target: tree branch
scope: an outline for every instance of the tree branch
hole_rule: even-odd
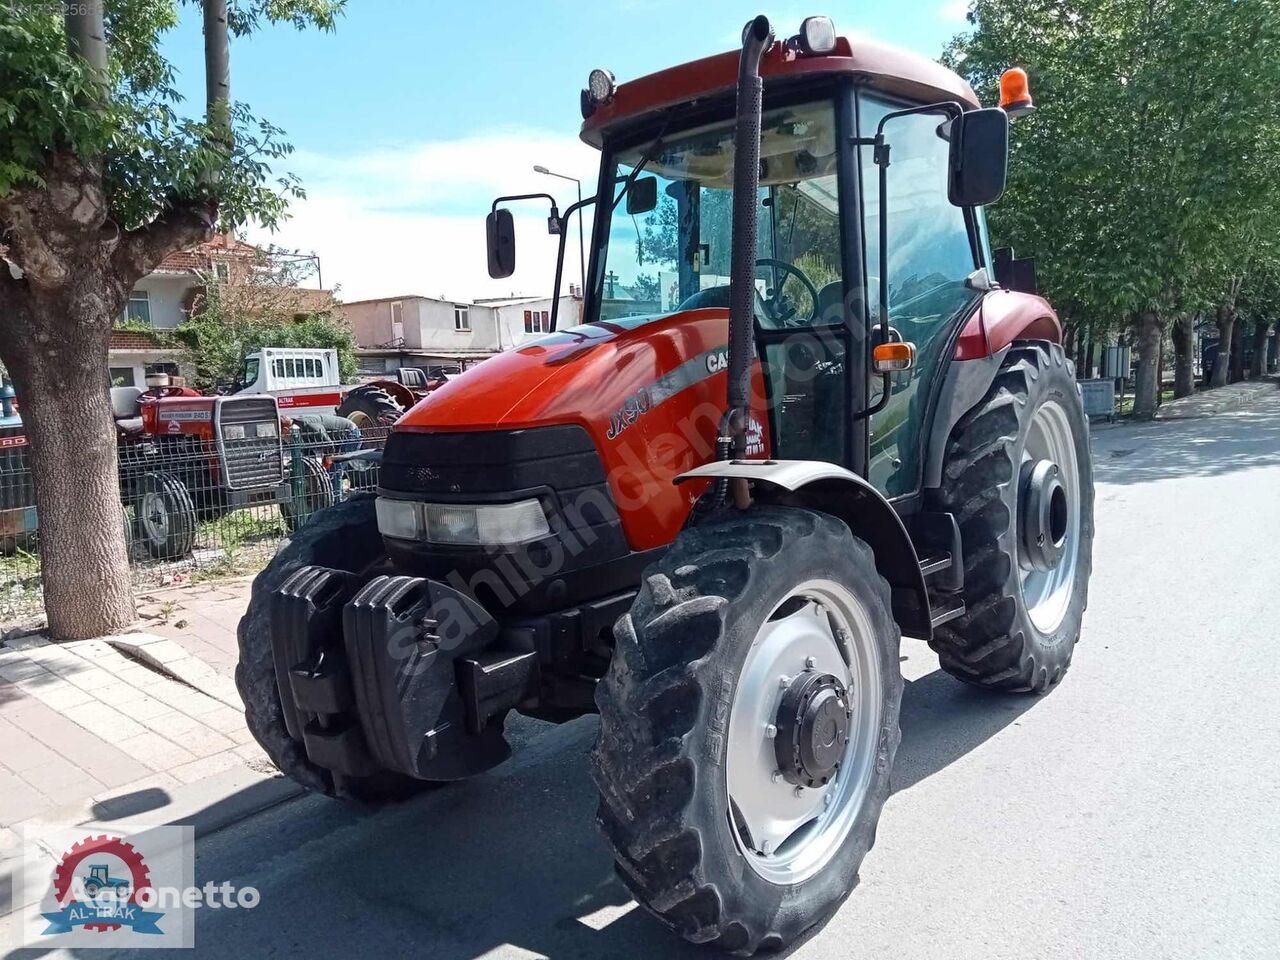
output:
[[[212,236],[217,215],[217,205],[212,201],[197,201],[171,205],[151,223],[123,234],[114,255],[119,274],[130,286],[153,269],[171,253],[205,242]]]

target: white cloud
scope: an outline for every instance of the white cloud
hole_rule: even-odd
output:
[[[941,19],[954,22],[965,22],[971,6],[971,0],[948,0],[938,8],[938,14]]]
[[[546,232],[546,207],[532,201],[512,205],[517,227],[517,272],[509,279],[494,282],[487,275],[483,221],[495,196],[548,191],[559,199],[562,210],[578,196],[572,183],[532,172],[535,163],[582,180],[584,196],[594,193],[598,167],[598,153],[575,139],[531,130],[509,130],[454,140],[380,147],[357,154],[329,156],[299,151],[289,166],[302,177],[309,197],[291,204],[291,217],[274,236],[258,231],[251,239],[319,253],[326,287],[340,286],[342,300],[414,294],[464,300],[515,293],[547,295],[552,287],[557,240]],[[566,248],[565,284],[579,281],[577,223],[572,223]]]

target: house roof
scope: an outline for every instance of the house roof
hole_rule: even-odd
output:
[[[172,253],[159,264],[153,272],[189,274],[210,270],[214,259],[224,260],[228,258],[246,260],[259,258],[262,252],[258,247],[225,234],[218,234],[208,241],[190,249]]]

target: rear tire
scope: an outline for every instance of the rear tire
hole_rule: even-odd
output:
[[[137,537],[145,546],[151,557],[161,560],[175,560],[189,555],[193,549],[197,522],[197,512],[188,489],[176,476],[162,472],[146,472],[138,481],[134,500]]]
[[[1086,606],[1093,537],[1093,484],[1087,423],[1072,364],[1059,344],[1038,342],[1014,344],[983,401],[961,419],[949,439],[940,492],[941,509],[954,513],[960,528],[964,560],[964,616],[936,628],[932,645],[943,669],[965,682],[1003,691],[1042,693],[1058,682],[1069,667]],[[1077,468],[1076,516],[1072,520],[1074,548],[1071,571],[1063,571],[1058,589],[1034,590],[1026,578],[1027,551],[1020,543],[1019,496],[1023,486],[1023,464],[1033,459],[1031,452],[1049,419],[1058,425],[1067,459],[1073,459]]]
[[[395,423],[403,414],[405,409],[384,389],[370,386],[357,388],[348,393],[336,411],[336,415],[350,420],[361,430],[372,427],[389,426]]]
[[[310,762],[302,745],[289,736],[279,695],[273,653],[270,610],[272,594],[299,568],[313,564],[358,573],[376,565],[384,556],[382,540],[377,527],[374,496],[358,495],[317,513],[281,547],[267,567],[254,579],[248,608],[238,627],[239,658],[234,679],[244,705],[248,729],[280,770],[310,790],[334,796],[335,788],[331,772]],[[389,772],[366,778],[346,778],[343,795],[366,804],[401,799],[423,788],[425,783]]]
[[[758,507],[682,531],[666,557],[648,570],[632,610],[615,626],[616,648],[608,674],[596,689],[601,728],[593,756],[593,776],[601,794],[597,818],[624,883],[647,910],[686,939],[745,954],[782,947],[828,917],[848,895],[874,836],[898,742],[902,680],[898,666],[899,631],[890,614],[890,588],[877,573],[870,548],[834,517],[800,508]],[[802,613],[817,584],[832,584],[857,603],[865,630],[864,688],[849,684],[848,707],[875,696],[877,720],[850,733],[846,765],[814,791],[817,810],[803,809],[778,848],[750,838],[748,816],[734,795],[735,764],[771,766],[765,723],[758,724],[762,756],[750,733],[783,695],[769,659],[762,672],[753,668],[778,622]],[[766,816],[794,794],[792,785],[766,772],[760,777]],[[858,787],[849,800],[827,805],[824,789],[835,791],[842,777]],[[808,868],[788,873],[785,865],[796,852]],[[796,662],[792,681],[816,674]],[[749,723],[745,741],[735,719]]]

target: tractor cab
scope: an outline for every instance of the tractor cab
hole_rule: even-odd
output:
[[[758,173],[742,206],[753,226],[750,359],[762,367],[771,457],[835,462],[868,479],[889,499],[919,493],[924,477],[923,448],[939,363],[950,357],[965,323],[993,285],[989,244],[982,204],[998,199],[1005,181],[1008,118],[1002,109],[983,109],[968,84],[927,59],[868,42],[837,39],[825,18],[809,18],[796,37],[774,44],[762,54],[763,104],[752,146],[758,149]],[[584,139],[602,149],[599,197],[583,202],[596,208],[585,327],[634,327],[697,310],[730,311],[737,134],[736,55],[721,55],[618,86],[606,71],[595,71],[583,93]],[[529,197],[496,200],[489,227],[491,272],[501,275],[514,263],[515,240],[500,204]],[[878,362],[873,348],[888,341],[901,344]]]

